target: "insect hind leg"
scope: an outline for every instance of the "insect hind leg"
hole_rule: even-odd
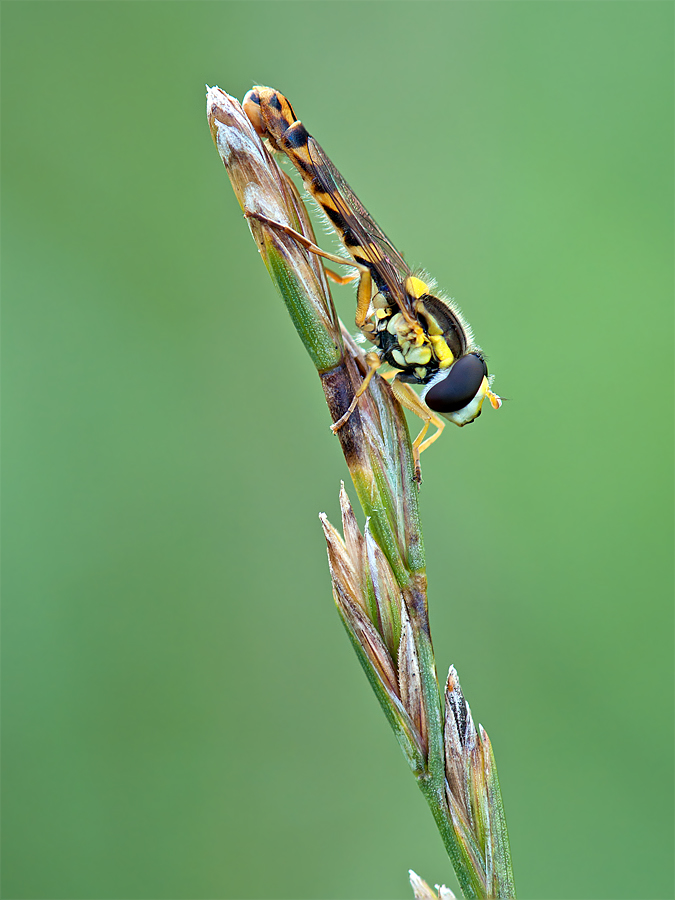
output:
[[[256,211],[247,210],[243,211],[247,218],[254,218],[259,221],[282,232],[292,238],[309,252],[338,264],[354,268],[358,271],[345,276],[340,276],[324,267],[326,273],[330,279],[339,284],[347,284],[359,279],[357,290],[357,309],[355,321],[358,328],[362,330],[366,321],[372,295],[372,277],[368,267],[323,250],[308,238],[289,226],[275,221]]]
[[[311,240],[293,228],[268,217],[261,213],[251,210],[244,210],[244,215],[248,218],[253,218],[268,226],[276,229],[292,238],[308,251],[316,255],[342,265],[347,266],[361,270],[363,268],[356,263],[339,256],[323,250]],[[357,276],[346,276],[347,281],[343,283],[355,280]]]
[[[352,273],[348,275],[342,276],[330,269],[324,266],[324,268],[326,275],[330,280],[339,285],[345,285],[350,284],[360,278],[359,273]],[[353,265],[345,259],[344,264],[349,265]]]

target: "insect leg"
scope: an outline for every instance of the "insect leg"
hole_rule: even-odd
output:
[[[421,475],[420,454],[438,439],[445,427],[445,422],[425,405],[410,385],[395,379],[391,385],[393,394],[403,407],[414,413],[424,421],[423,428],[415,439],[412,446],[415,469],[415,480],[421,483]],[[437,430],[431,437],[425,440],[426,434],[431,424],[435,425]]]
[[[362,268],[360,278],[357,290],[357,307],[355,319],[355,323],[358,328],[362,329],[367,317],[372,297],[372,277],[368,268]]]
[[[253,218],[282,232],[295,240],[308,251],[336,263],[358,269],[367,271],[366,267],[361,266],[355,262],[325,251],[302,234],[291,227],[275,221],[260,213],[254,211],[245,210],[244,213],[247,218]],[[349,280],[355,280],[355,278],[349,278]]]
[[[357,289],[357,308],[355,318],[355,323],[358,328],[362,330],[367,318],[372,296],[372,279],[369,269],[361,269],[360,274],[352,274],[345,276],[340,276],[325,267],[324,268],[327,276],[334,282],[341,285],[351,283],[358,278],[359,282]]]
[[[340,285],[344,285],[352,283],[359,278],[358,273],[355,273],[343,276],[338,274],[326,267],[323,268],[328,278],[335,283]],[[351,264],[347,261],[345,261],[346,266]]]
[[[382,363],[379,357],[376,353],[367,353],[366,360],[369,366],[369,370],[355,394],[353,399],[347,411],[335,422],[330,427],[332,432],[335,433],[345,424],[358,405],[359,398],[364,394],[373,376]]]
[[[369,268],[359,264],[323,250],[306,237],[292,228],[267,217],[260,213],[246,210],[244,215],[248,218],[254,218],[261,222],[277,229],[291,237],[308,251],[334,262],[357,269],[360,275],[352,274],[345,276],[340,276],[328,269],[324,269],[330,279],[339,284],[348,284],[359,278],[359,282],[357,290],[357,310],[355,319],[357,327],[361,328],[365,323],[372,296],[372,279]]]

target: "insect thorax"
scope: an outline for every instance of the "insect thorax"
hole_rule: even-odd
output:
[[[393,368],[399,370],[399,380],[411,383],[427,384],[440,369],[447,368],[467,351],[467,336],[458,317],[445,301],[431,294],[425,294],[413,301],[417,316],[418,328],[411,325],[402,314],[398,306],[382,289],[372,300],[371,312],[362,329],[367,338],[379,349],[382,359]]]

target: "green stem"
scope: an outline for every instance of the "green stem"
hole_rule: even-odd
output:
[[[418,784],[429,806],[465,897],[470,898],[482,898],[486,896],[480,876],[465,854],[456,837],[448,808],[445,787],[445,756],[442,701],[437,676],[433,648],[428,630],[428,623],[426,615],[426,592],[420,591],[415,599],[422,608],[411,613],[418,617],[417,624],[413,626],[427,717],[428,752],[427,759],[427,772],[423,778],[418,778]]]
[[[476,872],[466,859],[456,839],[453,827],[449,817],[444,786],[440,792],[437,782],[428,776],[418,780],[418,785],[428,804],[455,872],[458,881],[465,898],[472,900],[481,900],[486,896]]]

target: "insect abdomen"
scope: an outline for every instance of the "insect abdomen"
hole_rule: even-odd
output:
[[[309,155],[308,148],[309,134],[301,122],[296,117],[290,102],[280,93],[274,89],[257,85],[247,93],[243,101],[243,108],[258,134],[267,139],[275,150],[286,153],[298,169],[309,190],[316,196],[319,189],[313,182],[315,166]],[[324,200],[317,196],[320,203]]]
[[[311,158],[308,144],[310,136],[301,121],[297,119],[290,103],[281,93],[274,89],[262,86],[256,86],[247,93],[243,101],[243,109],[259,135],[267,139],[274,149],[287,155],[298,170],[307,189],[321,206],[330,220],[340,233],[343,241],[349,249],[354,249],[358,254],[358,244],[331,195],[322,189],[320,181],[317,177],[317,165]]]

